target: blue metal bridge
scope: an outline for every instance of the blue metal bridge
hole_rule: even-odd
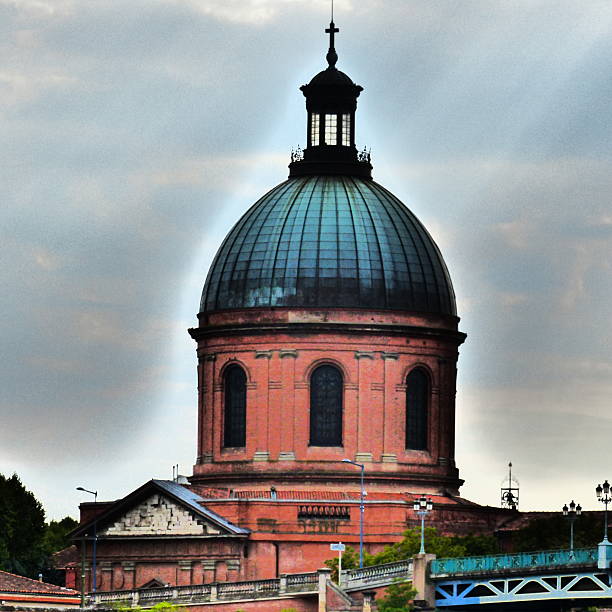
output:
[[[607,569],[598,569],[598,548],[584,548],[571,551],[564,550],[446,559],[436,559],[431,562],[429,579],[435,584],[435,602],[438,609],[466,609],[485,604],[506,604],[495,608],[502,610],[521,606],[530,602],[540,602],[538,609],[545,609],[546,603],[558,605],[565,601],[577,600],[602,604],[604,599],[612,603],[612,573]]]

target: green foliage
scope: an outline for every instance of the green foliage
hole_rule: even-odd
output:
[[[524,552],[539,550],[548,550],[564,548],[569,548],[569,522],[561,516],[557,515],[531,521],[527,526],[519,530],[514,534],[513,541],[514,550]],[[576,548],[587,547],[594,547],[603,537],[603,522],[600,515],[586,513],[576,519],[574,526],[574,544]]]
[[[26,489],[15,473],[9,479],[0,474],[0,569],[31,577],[36,578],[45,564],[46,554],[43,541],[45,532],[45,515],[42,506],[32,493]]]
[[[414,609],[412,603],[417,593],[413,587],[411,582],[399,580],[401,581],[395,581],[386,589],[384,597],[376,601],[377,607],[379,612],[408,612]]]
[[[438,535],[436,528],[429,527],[425,529],[425,548],[428,553],[434,554],[439,558],[492,554],[499,552],[496,537],[485,535],[452,536]],[[410,558],[420,551],[420,529],[408,529],[403,534],[403,539],[399,542],[387,546],[377,554],[364,553],[364,566],[368,566],[396,562]],[[359,554],[352,546],[347,546],[342,558],[342,570],[358,568],[359,564]],[[332,569],[331,579],[337,582],[338,578],[338,557],[325,561],[325,565]]]
[[[420,548],[420,529],[409,529],[404,532],[402,541],[385,547],[382,551],[372,556],[368,554],[368,565],[388,563],[410,558],[419,552]],[[436,528],[430,527],[425,528],[425,548],[428,553],[433,554],[439,557],[456,557],[465,555],[466,547],[460,543],[455,541],[456,538],[446,536],[438,535]]]
[[[157,612],[178,612],[179,606],[167,601],[163,601],[156,604],[152,606],[151,610]]]
[[[359,554],[352,546],[346,546],[346,548],[342,555],[342,570],[359,568]],[[324,564],[332,570],[331,578],[334,582],[338,583],[338,570],[339,560],[337,556],[333,558],[325,561]]]
[[[71,540],[68,538],[68,534],[77,527],[78,523],[75,519],[67,516],[59,521],[52,520],[46,527],[43,540],[43,544],[46,552],[50,555],[64,549],[72,544]]]
[[[45,515],[42,505],[31,492],[27,490],[16,474],[8,478],[0,473],[0,569],[37,579],[40,572],[45,580],[55,582],[61,581],[60,573],[50,568],[49,560],[52,554],[70,545],[67,534],[77,526],[77,521],[69,517],[45,525]]]
[[[107,605],[112,610],[119,612],[141,612],[142,610],[141,606],[131,607],[131,600],[123,600],[119,601],[114,601]]]

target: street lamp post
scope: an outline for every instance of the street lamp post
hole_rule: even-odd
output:
[[[573,499],[569,505],[565,504],[562,509],[564,518],[569,521],[570,527],[570,558],[573,559],[574,555],[574,523],[577,518],[581,515],[582,509],[580,504],[576,505]]]
[[[607,508],[608,504],[612,501],[612,497],[610,495],[610,485],[606,479],[603,484],[604,485],[599,484],[596,488],[596,493],[597,497],[600,502],[604,503],[605,508],[604,519],[604,541],[608,541],[608,523]]]
[[[426,515],[433,509],[433,504],[430,498],[427,498],[423,495],[418,499],[414,501],[413,508],[421,520],[421,544],[419,554],[425,554],[424,533],[424,523]]]
[[[603,484],[604,485],[598,484],[596,488],[596,494],[599,501],[603,503],[605,508],[604,515],[604,539],[598,546],[598,569],[609,569],[612,558],[612,546],[608,540],[608,518],[607,509],[608,505],[612,500],[610,485],[606,479]]]
[[[364,533],[364,512],[365,508],[364,503],[365,494],[364,485],[364,472],[365,468],[364,464],[357,463],[348,459],[343,459],[342,462],[354,465],[360,468],[360,482],[361,486],[360,497],[360,535],[359,558],[359,567],[363,569],[363,555]]]
[[[96,576],[97,566],[96,562],[97,546],[97,516],[95,516],[93,526],[93,533],[92,556],[92,592],[96,593]],[[94,504],[98,503],[97,502],[97,491],[91,491],[86,489],[82,487],[77,487],[76,490],[85,492],[94,495]],[[85,539],[83,539],[83,547],[84,545]],[[83,588],[84,591],[84,585]]]

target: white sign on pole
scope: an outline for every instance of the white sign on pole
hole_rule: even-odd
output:
[[[330,549],[333,551],[338,551],[339,558],[338,561],[338,584],[341,585],[342,581],[342,554],[346,547],[342,542],[337,542],[339,543],[334,543],[330,544]]]

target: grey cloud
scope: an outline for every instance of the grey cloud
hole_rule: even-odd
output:
[[[206,269],[225,232],[252,201],[286,176],[289,148],[304,141],[303,97],[297,88],[325,65],[327,4],[296,1],[263,3],[264,18],[252,12],[233,22],[213,3],[208,14],[189,2],[58,3],[56,11],[35,11],[21,3],[0,6],[0,53],[9,60],[0,107],[5,143],[0,162],[3,267],[0,305],[3,347],[0,447],[0,471],[19,470],[55,516],[73,512],[77,499],[67,490],[86,473],[107,497],[117,497],[178,461],[187,473],[195,452],[195,353],[184,329],[193,324]],[[519,449],[531,470],[542,457],[531,450],[530,431],[540,440],[542,453],[553,453],[581,421],[585,430],[604,436],[610,423],[596,420],[591,409],[604,410],[609,373],[610,235],[610,93],[612,12],[607,3],[509,2],[388,2],[337,4],[339,66],[366,88],[359,101],[358,141],[373,146],[376,178],[405,201],[438,238],[463,307],[461,328],[470,333],[460,361],[460,383],[471,391],[458,407],[473,429],[459,428],[466,478],[480,479],[477,465],[488,458],[501,462],[506,449]],[[546,405],[549,416],[510,410],[517,403]],[[508,436],[488,435],[496,426]]]

